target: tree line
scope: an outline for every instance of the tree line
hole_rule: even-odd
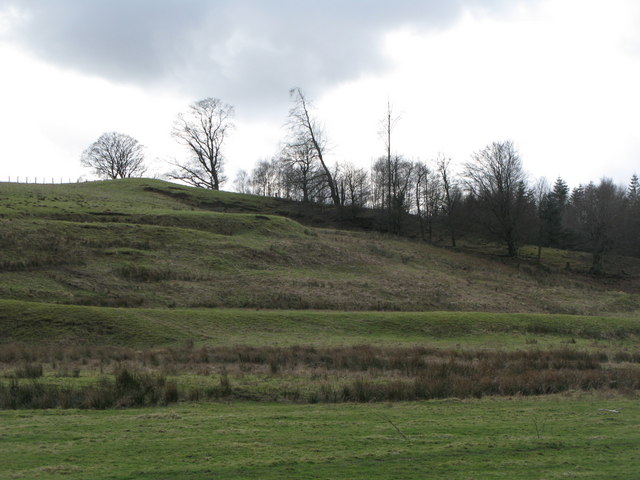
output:
[[[395,234],[407,234],[410,226],[417,226],[418,235],[425,241],[434,242],[434,227],[440,232],[446,231],[447,242],[455,248],[459,236],[482,237],[502,242],[507,256],[517,256],[519,248],[525,244],[538,245],[538,259],[543,247],[583,250],[592,253],[592,273],[604,273],[606,255],[613,252],[640,257],[640,185],[637,175],[632,176],[628,186],[621,186],[606,178],[570,189],[565,181],[559,177],[552,186],[544,179],[531,184],[525,173],[521,157],[511,141],[494,142],[473,154],[458,175],[453,172],[450,159],[443,155],[429,162],[409,160],[396,152],[392,134],[398,121],[389,103],[381,123],[380,134],[384,141],[384,151],[368,170],[347,162],[331,164],[327,162],[327,136],[314,115],[313,106],[299,87],[290,91],[292,103],[287,122],[287,135],[279,152],[270,159],[260,160],[250,172],[241,169],[234,180],[235,191],[296,201],[306,204],[331,205],[343,215],[355,215],[364,209],[375,210],[383,220],[384,229]],[[233,127],[233,107],[213,97],[193,103],[187,111],[178,115],[171,134],[191,153],[187,160],[173,163],[169,177],[197,187],[218,190],[225,181],[225,142]],[[103,178],[124,178],[143,175],[145,171],[141,144],[127,135],[111,132],[103,135],[82,154],[81,162]]]

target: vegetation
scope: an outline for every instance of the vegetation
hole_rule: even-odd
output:
[[[638,280],[639,260],[619,257],[608,263],[626,274],[599,280],[586,275],[590,268],[590,259],[584,253],[549,250],[542,264],[536,265],[535,253],[522,248],[520,259],[510,260],[494,256],[491,246],[459,241],[459,250],[445,250],[417,241],[368,232],[312,228],[320,211],[300,209],[300,205],[247,195],[231,194],[178,186],[159,181],[130,179],[118,181],[59,186],[2,184],[0,215],[0,297],[40,302],[131,307],[218,307],[355,310],[437,310],[595,314],[627,313],[639,309]]]
[[[204,476],[231,478],[424,478],[426,471],[446,478],[627,478],[639,468],[628,454],[635,446],[640,381],[638,260],[607,256],[607,267],[619,269],[619,276],[592,276],[590,254],[549,248],[539,264],[536,246],[519,247],[517,259],[501,257],[499,244],[475,243],[460,233],[453,217],[461,199],[452,186],[449,221],[442,226],[422,224],[433,238],[456,238],[457,249],[437,248],[422,241],[363,230],[388,219],[372,211],[346,212],[314,205],[179,186],[153,180],[131,179],[61,186],[0,184],[0,442],[3,446],[2,478],[37,478],[60,474],[68,478],[192,478]]]
[[[256,478],[378,479],[387,478],[421,479],[426,477],[462,479],[475,478],[533,479],[552,478],[631,479],[640,468],[640,458],[632,453],[637,449],[637,425],[640,420],[638,400],[600,395],[572,394],[567,396],[470,400],[455,399],[391,404],[306,405],[245,403],[183,404],[178,406],[106,411],[1,411],[3,457],[0,473],[4,478],[46,478],[62,474],[67,479],[102,478],[136,479],[221,477],[227,479]]]
[[[539,395],[579,390],[600,390],[630,392],[640,389],[640,355],[626,350],[588,352],[568,347],[545,350],[534,349],[513,351],[440,349],[432,347],[375,347],[366,345],[343,347],[203,347],[195,349],[190,344],[182,348],[136,350],[112,347],[69,347],[62,349],[46,349],[11,345],[0,348],[0,364],[8,381],[0,381],[0,408],[105,408],[165,404],[182,400],[243,400],[318,403],[424,400],[438,398],[481,398],[485,396]],[[44,369],[48,374],[40,380],[19,380],[25,377],[42,377]]]

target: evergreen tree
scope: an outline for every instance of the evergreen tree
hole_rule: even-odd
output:
[[[543,236],[542,242],[544,246],[550,246],[560,248],[564,247],[566,242],[565,217],[566,210],[569,194],[569,187],[563,179],[558,177],[553,187],[552,191],[544,196],[540,206]]]
[[[637,174],[633,173],[630,183],[628,187],[627,194],[628,199],[634,204],[638,203],[640,199],[640,181]]]

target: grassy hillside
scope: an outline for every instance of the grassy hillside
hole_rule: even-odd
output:
[[[533,339],[551,338],[556,342],[569,340],[591,345],[598,341],[635,344],[640,333],[640,322],[634,318],[622,318],[566,315],[439,312],[360,312],[296,311],[231,309],[143,309],[58,305],[2,300],[0,304],[0,337],[4,343],[111,345],[138,347],[180,345],[189,340],[199,345],[275,345],[284,346],[312,344],[319,346],[354,345],[366,343],[389,345],[441,342],[450,345],[460,342],[477,345],[500,340],[507,348],[517,346],[523,347]]]
[[[227,478],[423,478],[426,470],[441,478],[562,478],[627,478],[638,469],[628,452],[637,446],[637,393],[640,388],[638,260],[617,259],[621,276],[595,279],[586,275],[590,259],[579,253],[545,250],[542,265],[499,258],[490,245],[468,245],[457,251],[356,229],[318,228],[341,223],[332,213],[274,199],[200,190],[152,180],[130,180],[66,185],[0,185],[0,415],[7,461],[0,466],[0,477],[35,478],[63,475],[69,478],[197,478],[213,474]]]
[[[630,313],[640,309],[640,297],[635,286],[638,262],[627,261],[626,271],[633,273],[626,279],[595,280],[579,272],[587,262],[581,255],[556,252],[547,256],[542,266],[502,262],[494,256],[471,254],[434,247],[416,241],[367,232],[315,228],[275,214],[280,213],[293,217],[303,215],[299,205],[256,196],[199,190],[158,180],[129,180],[63,185],[24,185],[0,183],[0,298],[52,303],[133,307],[206,307],[359,310],[436,310],[594,314]],[[314,212],[304,217],[307,224],[313,223]],[[567,261],[571,261],[571,270],[563,270]]]

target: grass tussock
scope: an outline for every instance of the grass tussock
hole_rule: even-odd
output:
[[[379,347],[367,345],[328,348],[306,347],[251,347],[247,346],[194,348],[190,342],[181,347],[140,350],[114,347],[29,347],[13,345],[0,347],[0,365],[9,381],[0,381],[0,408],[102,408],[163,405],[174,402],[225,399],[243,399],[308,403],[333,402],[405,401],[441,398],[555,394],[571,390],[614,390],[629,392],[640,389],[640,354],[629,352],[588,352],[569,347],[549,350],[504,351],[441,349],[426,347]],[[71,378],[81,376],[95,379],[90,385],[50,382],[47,375],[40,379],[16,375],[15,364],[44,366],[54,379],[61,377],[60,372],[74,372]]]
[[[13,379],[6,383],[0,382],[0,408],[7,409],[75,408],[92,409],[100,409],[164,405],[178,401],[178,392],[176,383],[168,380],[163,376],[131,371],[125,368],[121,368],[115,372],[113,380],[102,376],[94,385],[86,387],[53,385],[35,381],[23,382]]]

